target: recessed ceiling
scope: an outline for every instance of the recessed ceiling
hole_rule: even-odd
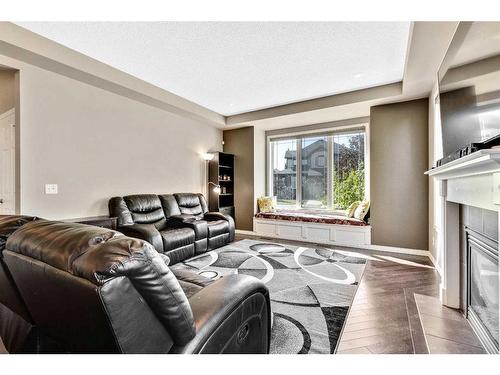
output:
[[[500,55],[500,22],[473,22],[464,39],[461,43],[451,62],[451,67],[455,67],[490,57]]]
[[[114,22],[20,22],[19,25],[68,47],[226,116],[399,81],[403,78],[410,22]]]

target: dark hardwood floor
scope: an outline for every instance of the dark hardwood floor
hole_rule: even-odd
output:
[[[438,298],[440,277],[428,257],[355,249],[348,249],[370,256],[351,308],[337,348],[337,354],[381,354],[398,353],[402,354],[455,353],[484,353],[484,350],[470,327],[460,312],[442,306]],[[325,246],[286,240],[270,239],[238,234],[236,240],[247,238],[307,246]]]
[[[400,255],[375,253],[373,260],[369,260],[349,314],[338,349],[338,353],[428,353],[423,332],[419,323],[418,311],[412,297],[415,288],[424,289],[430,294],[435,295],[439,284],[439,276],[426,257],[404,256]],[[412,262],[412,264],[401,264],[399,261]]]

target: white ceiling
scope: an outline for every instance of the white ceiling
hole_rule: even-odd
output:
[[[226,116],[399,81],[403,78],[410,22],[308,22],[287,23],[279,22],[147,22],[19,22],[21,26],[187,99]]]

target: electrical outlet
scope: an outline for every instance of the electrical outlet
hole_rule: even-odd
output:
[[[58,194],[58,185],[56,184],[45,184],[45,194]]]

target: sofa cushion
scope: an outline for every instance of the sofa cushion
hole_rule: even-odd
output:
[[[204,198],[201,194],[185,193],[178,193],[173,195],[175,196],[181,214],[197,215],[201,215],[207,211],[207,207],[206,202]]]
[[[38,218],[30,216],[10,215],[0,215],[0,256],[5,247],[5,244],[10,235],[11,235],[18,229],[27,223],[33,221],[34,221]]]
[[[260,212],[266,213],[267,212],[275,212],[276,210],[277,201],[276,200],[276,196],[272,197],[273,196],[270,196],[266,197],[259,197],[257,200],[258,207]]]
[[[168,218],[172,216],[176,216],[181,215],[181,212],[177,203],[175,196],[172,194],[164,194],[159,196],[166,218]]]
[[[162,228],[165,223],[165,217],[160,199],[157,195],[151,194],[143,194],[139,195],[130,195],[123,198],[131,214],[134,223],[143,224],[154,224],[158,228]]]
[[[13,312],[21,316],[27,322],[33,322],[13,280],[10,273],[2,259],[2,254],[8,239],[12,234],[24,225],[37,219],[37,217],[13,215],[0,215],[0,306],[3,305]],[[16,325],[17,318],[12,315],[10,325],[10,330],[7,324],[8,317],[12,314],[0,314],[0,322],[3,320],[4,325],[0,324],[0,334],[3,333],[3,339],[5,344],[13,348],[12,343],[22,343],[21,338],[27,338],[16,330],[20,329],[29,328],[23,322],[19,321],[19,326]],[[1,328],[7,328],[7,331]]]
[[[173,249],[174,250],[167,251],[163,254],[166,254],[170,260],[170,265],[173,265],[195,256],[195,244],[190,244],[184,246]]]
[[[360,201],[356,201],[352,203],[351,203],[349,207],[346,210],[346,217],[351,218],[353,218],[356,210],[360,203]]]
[[[209,238],[223,234],[229,232],[229,225],[228,221],[222,220],[218,220],[214,221],[209,221],[208,224],[208,234]]]
[[[357,207],[355,210],[353,217],[360,220],[364,220],[370,208],[370,202],[368,201],[362,201]]]
[[[194,244],[195,240],[195,233],[193,229],[189,228],[179,228],[171,229],[173,228],[168,228],[160,232],[163,240],[164,250],[166,252],[181,247],[189,245]]]
[[[274,213],[257,213],[254,217],[261,219],[283,220],[287,221],[308,222],[328,224],[346,225],[365,226],[369,225],[365,221],[353,218],[349,218],[345,216],[336,215],[318,214],[312,214],[293,211],[278,211]]]

